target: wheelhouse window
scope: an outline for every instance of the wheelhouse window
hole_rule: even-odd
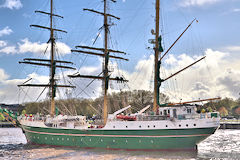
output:
[[[191,108],[187,108],[187,113],[191,113]]]
[[[167,110],[164,110],[164,114],[166,117],[167,113]]]
[[[177,110],[175,109],[173,109],[173,117],[177,118]]]

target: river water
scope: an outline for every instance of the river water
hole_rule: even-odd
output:
[[[156,152],[147,152],[125,151],[102,150],[80,149],[63,147],[59,147],[55,148],[50,146],[46,146],[28,145],[25,137],[20,128],[0,128],[0,160],[23,160],[27,159],[40,160],[147,160],[170,159],[196,159],[200,160],[205,159],[227,159],[225,160],[234,159],[240,159],[240,130],[217,130],[216,133],[205,140],[198,145],[198,151],[194,152],[190,151],[186,152],[187,151],[170,152],[172,151]]]

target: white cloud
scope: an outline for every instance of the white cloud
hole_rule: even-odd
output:
[[[240,8],[236,8],[231,11],[233,12],[240,12]]]
[[[11,54],[13,54],[17,53],[16,47],[14,46],[6,46],[8,47],[3,47],[5,48],[0,49],[0,53]]]
[[[8,84],[9,79],[9,75],[2,69],[0,67],[0,87],[1,85],[0,94],[0,101],[3,103],[7,102],[14,103],[16,102],[14,98],[14,101],[13,99],[16,95],[17,91],[16,89],[17,87],[16,87],[17,85]],[[6,102],[5,99],[8,99]],[[13,89],[11,88],[15,88],[15,89],[11,90]]]
[[[64,43],[60,42],[56,42],[56,47],[59,54],[63,55],[71,53],[71,48],[69,46]]]
[[[231,52],[239,52],[240,50],[240,46],[227,46],[229,47],[225,47],[225,49]]]
[[[50,55],[50,44],[37,42],[31,42],[26,38],[24,39],[23,39],[21,43],[18,43],[19,53],[24,53],[29,52],[37,54],[44,54],[45,50],[47,49],[46,55]],[[56,45],[57,51],[58,49],[59,54],[63,54],[62,55],[72,52],[71,51],[70,47],[65,44],[61,42],[57,42]]]
[[[170,65],[172,65],[176,63],[177,61],[177,59],[173,56],[175,55],[169,54],[169,56],[166,60],[165,62]]]
[[[240,67],[240,62],[236,60],[229,59],[230,54],[225,52],[215,51],[211,49],[207,49],[205,52],[206,58],[174,77],[166,81],[162,84],[161,91],[169,96],[172,102],[179,102],[181,98],[183,101],[187,101],[194,100],[217,97],[223,97],[238,98],[240,90],[240,70],[236,69]],[[119,70],[117,64],[110,64],[115,69],[111,73],[111,77],[119,76],[123,76],[129,81],[126,89],[130,88],[130,90],[140,89],[147,90],[153,90],[153,66],[154,56],[152,55],[149,57],[141,60],[136,64],[135,71],[131,72],[124,70]],[[184,54],[178,55],[180,56],[169,55],[165,62],[166,62],[167,66],[163,65],[161,71],[161,78],[167,78],[167,77],[183,68],[197,60],[201,58],[195,55],[191,56]],[[86,67],[82,69],[82,73],[93,72],[97,73],[101,72],[99,68],[90,68]],[[111,81],[109,84],[114,83],[114,87],[109,90],[111,91],[116,91],[117,87],[116,82]],[[101,90],[99,89],[99,94],[101,94]],[[93,88],[97,87],[96,84]],[[122,83],[122,87],[124,86]]]
[[[8,77],[9,79],[9,75],[6,74],[4,70],[0,68],[0,82],[2,82],[6,80]]]
[[[82,74],[89,74],[89,75],[97,72],[98,70],[99,72],[99,68],[97,68],[101,66],[95,67],[88,67],[84,66],[80,68],[79,72]]]
[[[218,2],[222,0],[184,0],[180,2],[179,1],[179,5],[183,7],[200,6],[201,6],[213,4]]]
[[[239,97],[240,91],[240,71],[235,69],[229,68],[230,69],[226,69],[223,75],[224,76],[218,77],[217,82],[218,84],[223,85],[223,90],[226,90],[231,91],[231,96],[234,97]]]
[[[13,54],[18,53],[18,54],[30,52],[31,53],[44,55],[44,52],[47,57],[50,55],[50,44],[37,42],[31,42],[26,38],[22,40],[21,41],[16,48],[16,46],[7,46],[4,48],[0,50],[0,52],[8,54]],[[59,54],[64,55],[72,52],[69,46],[64,43],[60,42],[57,42],[56,44],[56,48]],[[46,54],[45,52],[46,50]]]
[[[47,76],[40,75],[36,73],[32,73],[28,75],[27,74],[27,78],[21,79],[9,79],[9,77],[2,68],[1,70],[0,68],[0,83],[1,87],[0,94],[0,99],[1,103],[23,103],[33,101],[35,101],[43,90],[45,88],[34,87],[28,88],[30,87],[20,87],[19,89],[18,85],[22,84],[31,78],[32,78],[32,80],[26,83],[37,84],[48,84],[49,82],[49,77]],[[45,91],[40,98],[40,100],[41,100],[45,99],[48,92],[48,89],[45,89]]]
[[[44,53],[45,49],[47,48],[48,44],[44,43],[40,44],[42,43],[36,42],[30,42],[27,38],[22,40],[21,39],[21,43],[18,43],[19,53],[24,53],[28,52],[35,53],[41,54],[39,53]]]
[[[5,0],[5,1],[1,6],[0,4],[0,8],[4,8],[15,9],[19,9],[23,7],[23,6],[20,0]]]
[[[235,60],[231,59],[230,54],[218,51],[214,51],[208,48],[205,52],[206,58],[202,61],[184,71],[168,82],[174,85],[173,88],[166,86],[168,85],[163,86],[167,93],[169,92],[173,94],[171,98],[177,100],[181,99],[186,100],[193,100],[201,98],[209,98],[221,96],[219,97],[225,97],[238,98],[238,93],[240,89],[239,85],[240,80],[239,76],[240,70],[236,69],[240,67],[239,60],[235,59]],[[185,63],[185,67],[190,64],[188,59],[192,58],[185,55],[184,58],[180,59],[180,55],[177,59],[178,62],[173,70],[165,69],[166,75],[170,75],[181,68],[177,66]],[[172,90],[174,87],[176,95]],[[229,72],[229,71],[231,71],[231,77]]]
[[[222,97],[239,98],[240,86],[240,60],[232,58],[228,53],[207,49],[205,52],[206,58],[200,62],[172,78],[164,82],[161,88],[161,92],[167,94],[172,102],[179,102],[181,98],[183,101],[187,101],[194,100],[217,97]],[[147,58],[140,60],[135,67],[135,71],[131,72],[124,70],[119,70],[117,63],[110,63],[110,66],[114,68],[113,72],[111,72],[111,77],[119,76],[123,76],[129,81],[127,85],[132,90],[136,89],[153,90],[153,66],[154,56],[152,55]],[[45,76],[34,73],[28,74],[27,79],[17,79],[9,80],[9,76],[2,70],[0,70],[0,84],[6,87],[1,89],[0,96],[6,95],[6,97],[11,96],[17,93],[17,87],[14,88],[14,85],[22,83],[32,77],[33,79],[30,83],[48,83],[49,80],[48,75]],[[101,80],[95,80],[89,87],[85,88],[92,80],[90,79],[85,79],[77,78],[71,80],[73,85],[78,86],[74,91],[73,97],[77,97],[94,98],[102,94],[101,87]],[[168,60],[167,65],[167,69],[163,62],[161,69],[161,78],[165,78],[186,66],[199,58],[198,56],[189,56],[185,54],[177,56],[171,55],[165,60]],[[83,75],[88,74],[97,76],[101,71],[101,61],[98,61],[98,66],[94,67],[89,67],[85,66],[80,68],[79,73]],[[28,90],[28,94],[31,95],[28,99],[29,101],[31,97],[36,97],[31,99],[32,101],[36,99],[42,90],[43,89],[33,89],[33,91]],[[109,91],[116,91],[118,85],[124,87],[124,84],[111,81]],[[59,75],[59,83],[63,83],[63,79],[62,75]],[[68,75],[74,73],[74,71],[66,71],[64,74]],[[48,92],[47,89],[41,98],[45,98]],[[20,97],[22,102],[25,94]],[[26,88],[25,92],[27,92]]]
[[[4,28],[5,29],[0,30],[0,37],[4,35],[8,35],[12,33],[13,32],[8,26]]]
[[[169,96],[172,102],[179,102],[181,98],[183,102],[184,101],[195,100],[201,99],[217,97],[223,97],[238,98],[240,90],[240,71],[240,62],[236,58],[234,62],[231,58],[229,53],[222,52],[218,51],[214,51],[211,49],[207,49],[205,52],[206,58],[174,77],[166,81],[162,84],[161,91]],[[120,71],[128,80],[130,80],[128,84],[131,89],[147,89],[145,90],[153,89],[153,56],[150,56],[149,58],[139,61],[135,68],[134,72],[130,73],[126,71]],[[163,65],[160,74],[163,79],[167,77],[199,59],[201,58],[197,56],[189,56],[185,54],[178,55],[180,56],[169,55],[169,58],[166,59],[167,66]]]
[[[6,42],[2,40],[0,40],[0,47],[3,47],[7,45],[7,42]]]
[[[193,86],[194,87],[190,90],[195,91],[203,90],[208,91],[209,91],[209,87],[200,82],[196,82]]]
[[[123,72],[122,75],[124,75],[129,82],[128,84],[130,88],[130,89],[134,90],[134,89],[138,90],[143,89],[148,91],[151,84],[151,80],[153,68],[153,63],[154,57],[152,54],[148,59],[144,59],[139,61],[137,64],[133,73],[129,73],[126,71],[121,71]]]

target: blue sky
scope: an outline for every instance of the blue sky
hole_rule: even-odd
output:
[[[163,45],[166,50],[176,38],[194,18],[198,18],[198,23],[194,22],[192,26],[172,50],[166,58],[166,61],[161,72],[164,77],[187,65],[203,55],[208,55],[208,59],[197,67],[194,67],[182,75],[177,76],[181,83],[173,81],[166,84],[162,88],[174,101],[184,98],[187,100],[192,99],[215,97],[215,96],[239,98],[240,70],[239,55],[240,49],[239,32],[240,24],[239,20],[240,16],[240,0],[181,0],[161,0],[161,33],[163,37]],[[36,77],[34,82],[39,83],[48,82],[48,72],[42,67],[39,68],[17,63],[25,57],[47,58],[49,53],[43,54],[49,38],[49,32],[41,29],[28,27],[32,24],[44,25],[49,26],[49,17],[38,13],[34,13],[35,10],[49,11],[49,0],[0,0],[0,56],[1,60],[0,67],[0,101],[11,103],[22,102],[23,99],[16,94],[19,90],[15,85],[20,84],[29,78]],[[111,28],[110,48],[125,51],[130,61],[128,62],[112,61],[113,75],[120,73],[130,80],[127,88],[134,89],[152,89],[152,50],[147,48],[153,46],[148,43],[148,39],[154,38],[150,31],[154,28],[154,17],[155,13],[154,6],[155,0],[118,0],[117,3],[109,3],[109,12],[121,18],[120,21],[111,19],[114,24]],[[69,1],[61,0],[56,0],[54,6],[55,13],[62,15],[64,19],[55,18],[54,23],[56,27],[67,31],[68,33],[57,33],[58,42],[58,56],[65,60],[70,60],[74,62],[77,69],[83,73],[88,73],[99,74],[101,69],[101,59],[89,56],[70,53],[70,49],[77,45],[92,45],[93,41],[97,35],[103,22],[103,17],[90,12],[82,11],[83,7],[102,11],[103,7],[103,3],[99,0],[73,0]],[[86,91],[90,93],[89,97],[96,97],[100,94],[99,81]],[[102,41],[103,31],[100,36],[93,47],[103,47]],[[74,81],[82,89],[88,82],[80,82],[79,79]],[[191,97],[187,96],[189,92],[193,93]],[[77,96],[80,91],[74,91]],[[174,87],[168,87],[172,83]],[[118,88],[112,88],[113,92]],[[176,94],[180,96],[174,99]],[[197,79],[204,79],[201,82]],[[86,97],[86,95],[78,95],[81,96]],[[206,69],[202,69],[205,65]]]

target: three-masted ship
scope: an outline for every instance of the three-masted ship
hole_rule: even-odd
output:
[[[53,13],[52,8],[52,4],[53,0],[51,0],[51,8],[50,13],[39,11],[37,12],[50,15],[50,27],[45,27],[37,25],[32,26],[50,30],[51,55],[49,60],[37,59],[24,59],[23,63],[38,65],[44,65],[50,67],[50,79],[49,84],[23,84],[18,86],[49,87],[51,92],[51,116],[43,118],[29,119],[25,117],[19,117],[18,120],[24,132],[29,143],[49,145],[60,146],[70,146],[86,148],[124,149],[131,150],[145,150],[178,149],[196,149],[196,145],[203,140],[214,133],[219,126],[219,122],[220,118],[218,112],[210,112],[200,114],[196,112],[196,106],[188,103],[172,104],[159,104],[159,88],[162,82],[170,78],[161,79],[159,75],[159,70],[161,61],[164,56],[158,57],[162,51],[161,44],[161,38],[159,35],[159,6],[160,1],[156,0],[156,12],[155,45],[155,67],[154,102],[152,115],[144,112],[151,107],[147,106],[138,112],[133,114],[127,115],[120,114],[132,106],[127,106],[111,114],[108,114],[108,104],[107,100],[108,90],[108,84],[110,80],[122,81],[126,82],[126,80],[120,77],[110,77],[108,66],[109,58],[128,60],[126,58],[110,55],[111,52],[124,54],[124,52],[119,51],[108,48],[108,32],[109,28],[108,17],[119,19],[119,18],[106,12],[107,0],[104,0],[104,13],[90,9],[83,9],[104,16],[104,28],[105,32],[104,39],[104,48],[98,48],[86,46],[77,46],[77,48],[88,49],[91,51],[81,50],[71,50],[74,52],[99,56],[104,58],[102,76],[84,75],[76,74],[68,76],[72,78],[88,78],[99,79],[103,81],[104,106],[103,111],[103,125],[90,125],[86,120],[86,116],[71,116],[55,115],[55,105],[54,100],[57,87],[75,87],[68,85],[60,85],[55,82],[55,69],[58,68],[74,69],[71,67],[59,64],[70,64],[66,61],[59,61],[55,60],[54,47],[55,43],[54,32],[65,32],[62,30],[52,28],[52,16],[62,17]],[[112,3],[116,0],[110,0]]]

